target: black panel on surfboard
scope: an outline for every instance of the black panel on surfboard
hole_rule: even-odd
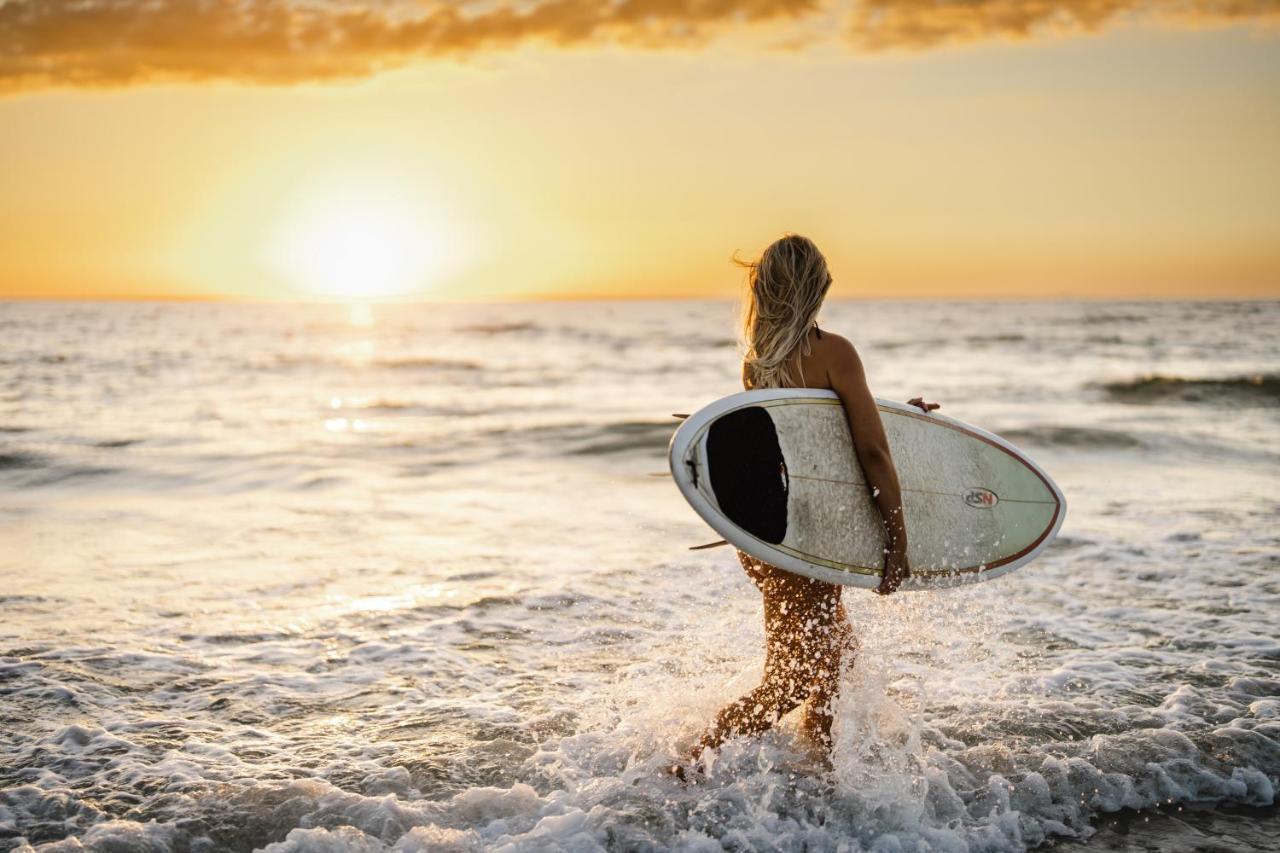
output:
[[[728,413],[715,420],[709,428],[706,444],[710,483],[720,509],[729,520],[755,537],[772,544],[780,543],[787,533],[787,486],[784,459],[773,420],[764,407],[748,406]]]

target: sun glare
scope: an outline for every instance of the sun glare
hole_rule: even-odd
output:
[[[362,186],[338,185],[300,196],[283,217],[268,246],[268,259],[273,269],[296,287],[319,296],[353,300],[393,297],[431,289],[453,259],[437,219],[425,205],[398,188],[370,183]]]

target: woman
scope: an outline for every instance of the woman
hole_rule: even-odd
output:
[[[907,556],[907,538],[900,487],[879,413],[867,383],[858,353],[847,339],[819,329],[815,320],[832,281],[825,258],[811,240],[790,234],[770,245],[757,262],[747,264],[749,285],[743,320],[746,353],[741,373],[746,389],[784,387],[834,389],[843,404],[850,427],[854,449],[884,523],[886,544],[883,579],[875,592],[890,595],[910,574]],[[695,760],[708,748],[715,748],[731,736],[761,734],[799,704],[804,704],[803,731],[820,746],[829,750],[833,705],[843,658],[857,648],[840,601],[843,587],[790,573],[739,552],[741,564],[763,595],[767,656],[761,684],[722,710],[692,753]],[[940,407],[917,398],[908,402],[929,411]]]

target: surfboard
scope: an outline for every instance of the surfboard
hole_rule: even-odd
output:
[[[702,519],[729,542],[750,555],[788,571],[834,583],[862,587],[877,587],[884,569],[884,527],[855,454],[844,408],[833,391],[797,388],[752,390],[723,398],[690,415],[674,433],[669,448],[670,473],[685,498]],[[992,579],[1028,564],[1050,544],[1065,518],[1066,498],[1047,473],[1015,446],[992,433],[937,413],[925,413],[914,406],[876,399],[902,488],[912,580],[901,589],[933,589]]]

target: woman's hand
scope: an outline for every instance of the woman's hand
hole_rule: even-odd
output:
[[[898,589],[904,580],[911,576],[909,565],[905,552],[892,550],[886,553],[883,577],[875,592],[880,595],[890,595]]]
[[[926,413],[940,408],[940,404],[935,402],[925,402],[922,397],[918,396],[907,401],[908,406],[909,405],[915,406],[921,409]]]

